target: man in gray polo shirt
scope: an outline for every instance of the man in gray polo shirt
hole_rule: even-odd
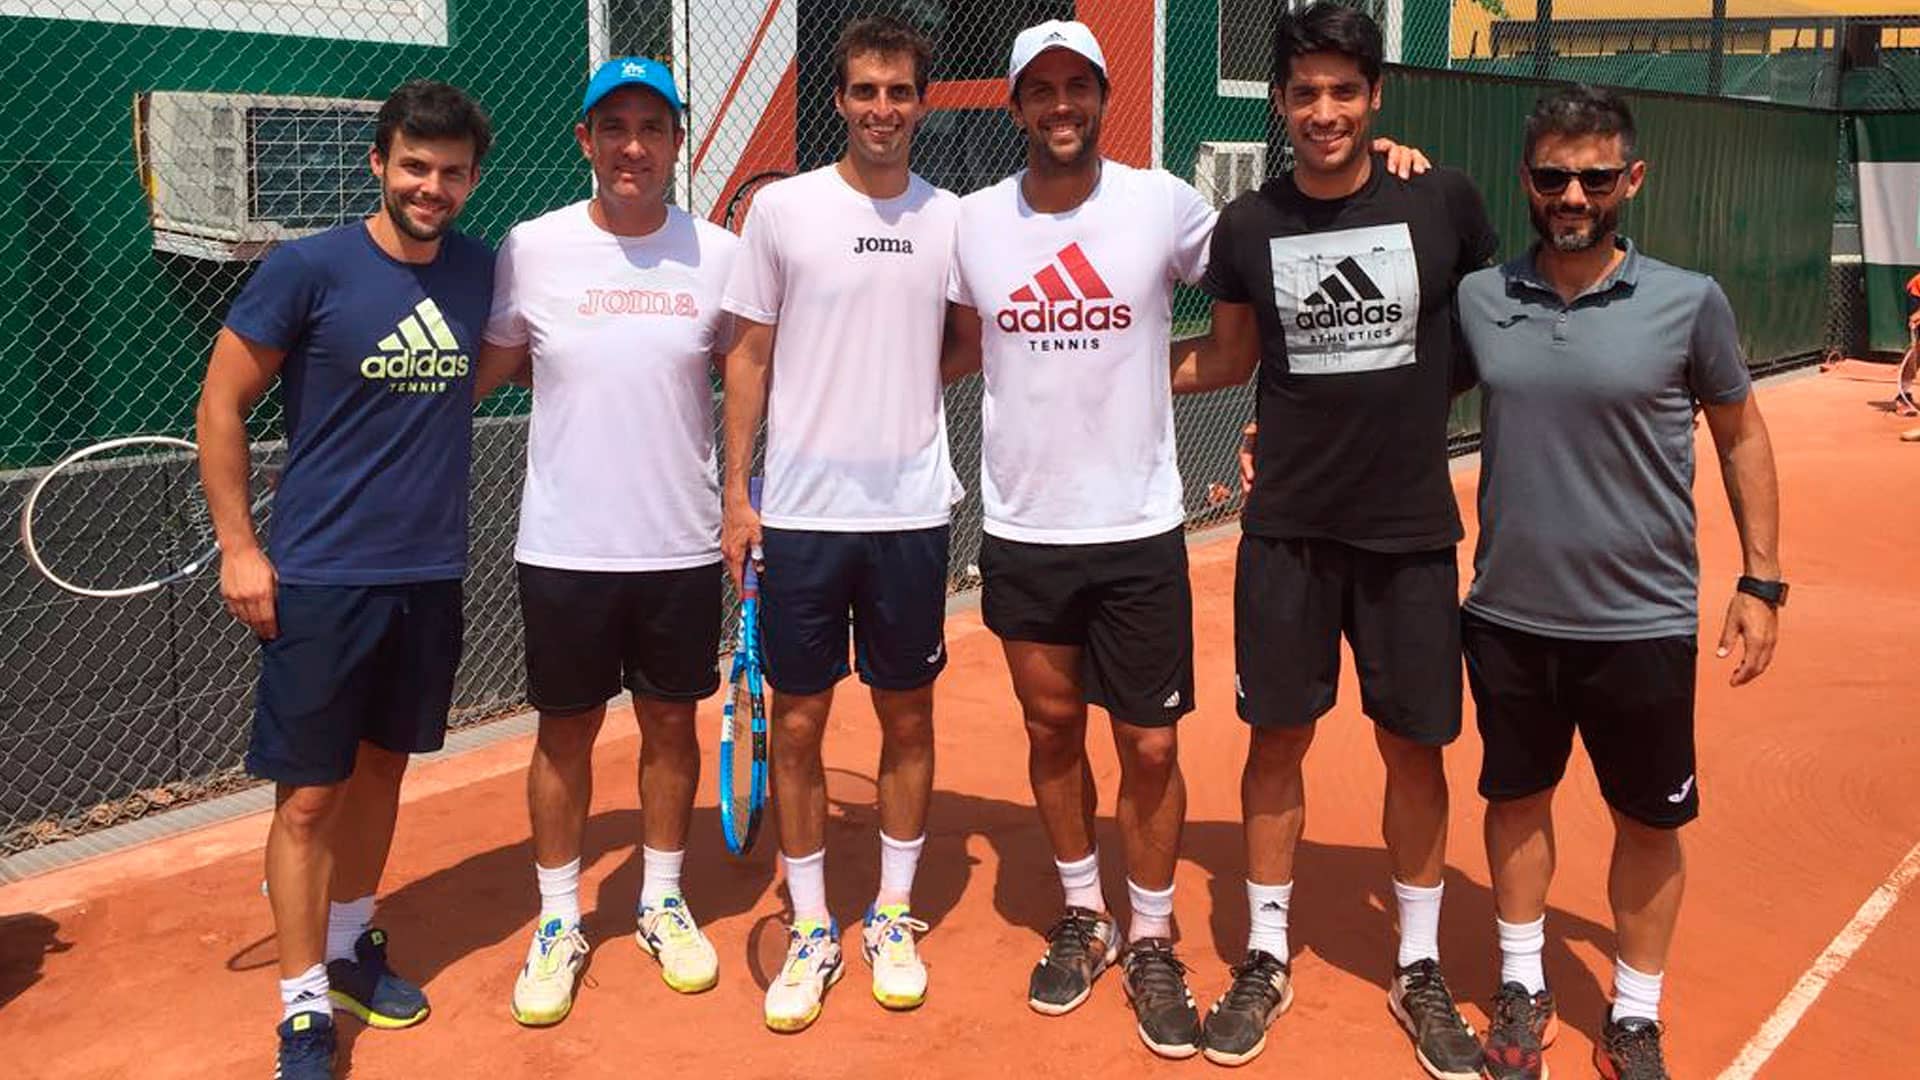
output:
[[[1695,410],[1705,412],[1743,547],[1745,574],[1729,608],[1716,655],[1740,654],[1730,680],[1736,686],[1759,676],[1769,664],[1785,590],[1777,563],[1777,491],[1771,446],[1751,388],[1730,304],[1712,278],[1659,262],[1616,233],[1619,211],[1645,181],[1630,111],[1610,92],[1575,86],[1544,96],[1527,121],[1523,178],[1539,243],[1515,260],[1465,277],[1457,297],[1461,326],[1485,394],[1475,577],[1465,607],[1462,638],[1485,751],[1479,790],[1489,801],[1486,838],[1496,902],[1503,968],[1485,1053],[1494,1080],[1543,1075],[1542,1053],[1559,1026],[1540,966],[1547,892],[1554,868],[1551,802],[1578,730],[1617,828],[1608,885],[1618,939],[1612,1012],[1596,1045],[1595,1064],[1604,1078],[1665,1078],[1657,1005],[1685,876],[1677,829],[1698,814],[1693,733],[1698,596],[1697,529],[1692,496]]]

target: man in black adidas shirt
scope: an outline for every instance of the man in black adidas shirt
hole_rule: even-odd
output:
[[[1460,278],[1490,261],[1498,244],[1478,193],[1465,175],[1445,168],[1400,181],[1366,150],[1370,123],[1380,104],[1382,37],[1376,23],[1350,8],[1322,3],[1280,20],[1275,39],[1275,108],[1287,122],[1296,168],[1227,206],[1218,220],[1204,287],[1214,299],[1212,333],[1173,355],[1176,393],[1242,383],[1257,365],[1258,458],[1238,557],[1235,608],[1238,709],[1253,731],[1242,785],[1252,931],[1247,958],[1206,1020],[1206,1054],[1220,1063],[1244,1063],[1264,1047],[1266,1027],[1291,999],[1286,929],[1295,851],[1305,819],[1301,767],[1318,719],[1334,705],[1342,633],[1350,642],[1387,775],[1384,825],[1402,931],[1389,1005],[1414,1040],[1421,1066],[1438,1078],[1478,1076],[1481,1055],[1438,970],[1437,932],[1449,802],[1440,751],[1461,729],[1461,701],[1456,544],[1463,534],[1445,459],[1454,342],[1450,303]]]

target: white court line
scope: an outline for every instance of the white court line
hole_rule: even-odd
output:
[[[1718,1080],[1750,1080],[1763,1067],[1827,987],[1851,959],[1894,906],[1904,888],[1920,875],[1920,842],[1915,845],[1893,871],[1869,897],[1783,999]]]

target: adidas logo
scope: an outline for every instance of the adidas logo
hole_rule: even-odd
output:
[[[1182,703],[1182,695],[1180,691],[1176,690],[1163,702],[1163,707],[1168,708],[1178,708]]]
[[[1403,314],[1403,304],[1387,301],[1382,291],[1352,256],[1346,256],[1335,265],[1334,270],[1321,281],[1317,290],[1305,299],[1305,308],[1296,315],[1296,324],[1301,330],[1328,329],[1399,322]]]
[[[1002,332],[1040,334],[1126,330],[1132,323],[1131,305],[1113,302],[1113,292],[1076,242],[1060,250],[1030,281],[1008,295],[1013,306],[1002,308],[994,318]]]
[[[472,364],[451,331],[442,312],[430,297],[421,301],[412,312],[400,320],[394,332],[382,338],[375,347],[381,352],[363,359],[360,373],[367,379],[385,381],[392,392],[437,393],[449,389],[449,381],[467,376]]]

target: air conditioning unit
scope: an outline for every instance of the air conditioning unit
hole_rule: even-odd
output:
[[[1262,142],[1234,142],[1204,141],[1199,144],[1195,165],[1194,187],[1216,208],[1223,207],[1244,192],[1258,188],[1266,178],[1266,145]]]
[[[149,207],[155,250],[220,261],[257,260],[275,244],[366,215],[378,205],[378,184],[366,164],[379,102],[353,99],[156,91],[141,95],[136,104],[136,146]]]

